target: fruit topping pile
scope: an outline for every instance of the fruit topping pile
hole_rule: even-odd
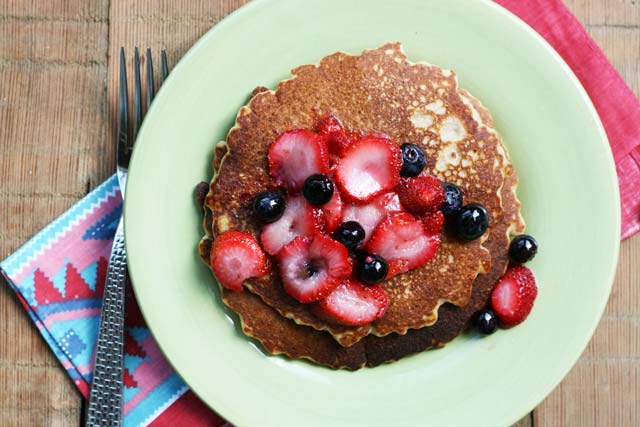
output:
[[[531,235],[521,234],[512,239],[509,248],[509,253],[512,265],[494,287],[490,298],[489,307],[478,312],[475,317],[475,323],[479,331],[484,334],[493,334],[499,325],[505,328],[513,327],[523,322],[530,313],[538,293],[538,288],[532,270],[520,264],[530,261],[537,253],[538,243]]]
[[[305,304],[320,318],[343,325],[364,325],[384,315],[389,301],[379,282],[420,267],[434,258],[441,243],[441,234],[446,221],[461,241],[476,239],[489,227],[489,213],[479,204],[463,205],[463,193],[457,185],[443,182],[425,172],[426,156],[418,145],[407,143],[399,145],[387,135],[376,133],[366,134],[346,130],[335,116],[327,116],[319,121],[314,130],[297,129],[284,132],[269,146],[267,156],[268,168],[275,191],[263,191],[253,198],[253,213],[262,226],[258,243],[252,235],[238,231],[226,231],[217,237],[211,250],[211,265],[220,284],[228,289],[242,290],[242,281],[267,274],[274,262],[285,292],[299,302]],[[522,275],[509,279],[518,284]],[[505,321],[514,323],[513,316]]]

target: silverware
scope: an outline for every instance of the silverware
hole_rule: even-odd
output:
[[[102,312],[97,343],[95,365],[86,421],[86,427],[122,427],[123,350],[125,294],[127,282],[127,260],[124,237],[123,219],[121,216],[116,232],[109,261],[102,308]],[[134,127],[130,129],[129,122],[127,76],[124,48],[120,48],[119,105],[117,145],[117,176],[121,193],[124,200],[129,162],[133,146],[143,118],[140,73],[139,53],[136,46],[134,53]],[[154,96],[153,68],[151,50],[146,50],[146,74],[147,78],[146,106],[148,110]],[[165,49],[161,49],[162,82],[166,79],[168,72]]]

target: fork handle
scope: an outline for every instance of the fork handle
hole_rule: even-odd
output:
[[[124,241],[123,219],[120,218],[109,261],[103,300],[102,312],[97,343],[95,365],[86,422],[86,427],[122,427],[123,367],[124,306],[127,275],[127,260]]]

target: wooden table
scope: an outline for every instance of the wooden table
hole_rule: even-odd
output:
[[[36,232],[112,173],[115,167],[112,136],[117,69],[116,51],[120,46],[167,47],[170,62],[174,63],[210,27],[246,1],[240,0],[113,0],[1,0],[0,8],[0,258],[7,256]],[[640,426],[640,236],[622,243],[617,278],[605,313],[595,335],[578,363],[555,391],[532,413],[519,422],[518,426]],[[5,283],[0,283],[0,426],[81,426],[83,400]],[[568,0],[568,4],[605,52],[636,94],[640,94],[640,2],[636,0]]]

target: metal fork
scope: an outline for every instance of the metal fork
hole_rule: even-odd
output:
[[[124,237],[123,219],[121,216],[116,232],[109,261],[102,308],[102,312],[97,343],[95,365],[86,422],[86,427],[122,427],[122,421],[124,322],[125,294],[127,282],[127,260]],[[134,126],[130,130],[129,123],[128,96],[126,65],[124,48],[120,48],[119,100],[117,144],[117,176],[121,193],[124,199],[129,162],[133,146],[143,118],[139,54],[137,46],[134,50]],[[148,109],[154,97],[154,83],[151,51],[148,47],[146,54],[146,108]],[[162,81],[168,76],[166,53],[162,48],[161,53]]]

